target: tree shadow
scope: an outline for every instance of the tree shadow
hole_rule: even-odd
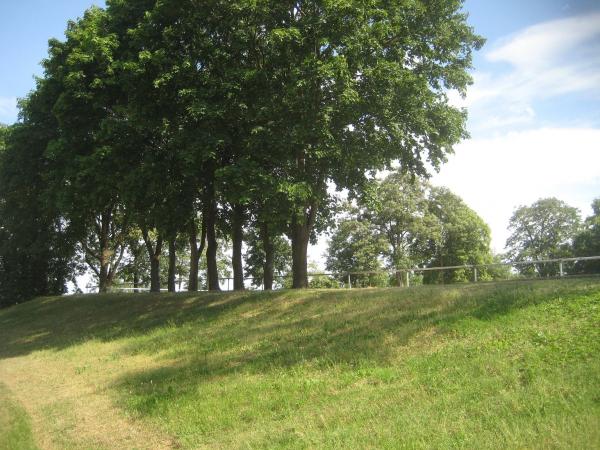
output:
[[[395,348],[408,345],[413,337],[433,328],[436,333],[450,334],[457,322],[467,319],[488,322],[521,309],[551,301],[559,296],[572,295],[590,290],[588,285],[574,289],[571,285],[524,285],[520,283],[497,283],[463,286],[459,288],[417,287],[410,290],[365,290],[358,298],[346,292],[342,295],[318,290],[310,300],[300,300],[283,308],[264,307],[262,302],[255,304],[254,315],[247,317],[241,314],[237,323],[226,320],[212,324],[210,332],[198,334],[192,332],[183,325],[164,336],[157,336],[142,343],[133,343],[125,351],[149,353],[159,350],[165,366],[127,374],[119,379],[114,387],[131,393],[138,399],[135,408],[141,414],[153,415],[167,402],[191,395],[200,384],[237,374],[262,375],[292,370],[295,366],[309,365],[316,370],[334,367],[380,367],[389,365],[395,350],[389,344],[392,340]],[[180,344],[169,347],[174,341]],[[356,302],[362,302],[358,308]]]
[[[117,380],[114,387],[127,390],[141,399],[140,413],[151,414],[157,399],[167,400],[189,395],[196,386],[190,380],[200,383],[235,373],[264,374],[306,364],[325,369],[332,366],[357,367],[362,365],[383,366],[390,363],[393,350],[389,343],[393,342],[395,347],[407,345],[414,336],[432,329],[437,333],[451,333],[455,324],[463,319],[490,321],[520,309],[551,301],[558,296],[598,289],[598,280],[591,280],[586,283],[561,281],[487,283],[455,286],[420,286],[409,288],[257,292],[137,295],[125,294],[105,296],[96,295],[46,298],[0,311],[0,358],[24,355],[43,349],[60,350],[91,340],[106,342],[127,338],[118,350],[121,358],[140,353],[151,356],[163,366],[130,373]]]
[[[241,304],[259,302],[259,294],[252,292],[236,293],[121,294],[105,295],[80,295],[42,298],[6,309],[0,311],[0,358],[5,358],[25,355],[38,350],[60,350],[92,340],[107,342],[129,336],[144,335],[159,327],[163,327],[167,321],[178,324],[197,321],[200,317],[205,322],[209,322]],[[276,301],[277,294],[267,297]]]

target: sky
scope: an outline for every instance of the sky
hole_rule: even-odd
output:
[[[516,207],[530,204],[540,198],[554,196],[580,209],[584,217],[591,213],[591,201],[600,195],[600,3],[596,0],[567,1],[563,0],[466,0],[464,8],[475,31],[487,39],[486,45],[474,56],[473,83],[464,99],[457,95],[450,95],[451,103],[469,110],[468,130],[472,138],[459,144],[439,173],[432,177],[433,184],[446,186],[465,200],[492,228],[492,248],[498,253],[504,250],[509,219]],[[92,4],[103,5],[104,1],[76,0],[0,0],[0,122],[10,124],[17,120],[17,99],[26,95],[35,85],[34,76],[42,73],[39,63],[46,56],[48,38],[63,38],[67,20],[77,18]],[[309,251],[312,260],[321,260],[325,245],[322,241]]]

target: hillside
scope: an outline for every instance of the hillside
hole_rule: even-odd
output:
[[[323,290],[210,294],[104,295],[45,298],[0,311],[0,448],[339,448],[600,448],[600,279],[587,279],[423,287],[405,289]]]

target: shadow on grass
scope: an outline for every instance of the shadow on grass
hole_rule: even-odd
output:
[[[200,382],[237,373],[260,374],[306,364],[316,367],[375,365],[385,365],[391,358],[390,339],[397,346],[405,345],[416,335],[434,327],[438,333],[450,332],[456,322],[467,318],[489,321],[519,309],[550,301],[558,296],[598,289],[598,280],[577,281],[571,280],[528,283],[493,283],[454,286],[424,286],[402,289],[330,290],[223,293],[219,294],[98,295],[46,298],[0,311],[0,358],[24,355],[40,349],[60,350],[91,340],[106,342],[126,338],[120,350],[122,358],[134,354],[145,354],[164,361],[164,367],[129,374],[118,381],[116,387],[127,390],[141,400],[136,409],[143,414],[150,414],[160,402],[188,395]]]
[[[456,322],[469,318],[484,321],[491,321],[520,309],[551,301],[559,296],[589,291],[591,285],[546,283],[524,285],[520,282],[452,287],[417,287],[410,290],[372,290],[334,293],[318,291],[318,298],[293,302],[284,308],[268,307],[263,310],[264,303],[254,305],[254,315],[234,323],[227,319],[214,323],[203,334],[183,325],[144,341],[132,343],[128,351],[159,352],[165,360],[165,366],[125,375],[115,386],[134,395],[133,408],[142,415],[153,415],[170,402],[179,400],[197,392],[198,386],[213,380],[223,380],[231,374],[263,375],[308,364],[314,369],[336,367],[354,368],[384,366],[390,362],[393,350],[389,344],[391,339],[396,347],[408,344],[413,336],[435,327],[437,333],[449,333]]]
[[[569,281],[508,282],[443,286],[418,286],[411,288],[291,291],[220,293],[136,294],[89,295],[42,298],[0,311],[0,358],[13,357],[44,349],[60,350],[91,340],[107,342],[127,337],[146,336],[153,330],[167,326],[175,329],[173,333],[149,338],[131,345],[139,352],[167,349],[177,337],[177,329],[188,332],[190,326],[210,331],[205,337],[216,343],[230,342],[237,336],[245,339],[286,342],[317,352],[341,348],[336,344],[374,338],[390,332],[399,333],[410,324],[411,332],[403,338],[407,340],[415,333],[433,324],[446,323],[468,316],[484,320],[541,302],[552,300],[553,294],[599,286],[598,280],[567,280]]]
[[[0,311],[0,358],[5,358],[23,355],[39,350],[61,350],[91,340],[110,341],[122,338],[146,334],[157,328],[162,327],[168,322],[181,323],[202,319],[208,322],[241,304],[258,301],[258,296],[254,293],[229,294],[183,293],[181,294],[127,294],[70,296],[41,298]]]

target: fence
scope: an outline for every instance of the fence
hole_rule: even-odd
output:
[[[378,271],[358,271],[338,273],[328,272],[308,273],[309,287],[322,288],[358,288],[392,286],[400,286],[407,287],[413,284],[449,284],[459,282],[475,282],[509,279],[552,278],[576,275],[583,275],[600,274],[600,256],[565,258],[504,262],[474,265],[464,265],[433,267],[423,267],[401,268],[396,270]],[[275,275],[274,289],[291,287],[291,275]],[[244,278],[245,287],[259,290],[263,288],[262,281],[251,278]],[[233,277],[219,278],[219,283],[222,290],[229,291],[233,289]],[[149,287],[114,287],[113,290],[129,292],[149,291]],[[588,263],[597,263],[597,267],[585,267]],[[514,270],[521,267],[521,271]]]

